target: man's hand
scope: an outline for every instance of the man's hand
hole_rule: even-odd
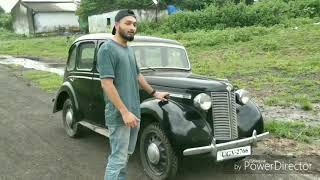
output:
[[[127,111],[122,114],[122,118],[124,122],[127,127],[133,128],[137,127],[139,123],[139,119],[132,113],[129,111]]]
[[[158,99],[162,101],[168,101],[169,97],[169,93],[167,92],[155,92],[153,96],[157,99]]]
[[[141,74],[139,74],[138,80],[140,85],[142,88],[143,89],[149,94],[157,99],[161,100],[162,101],[168,101],[169,97],[169,93],[167,92],[157,92],[153,93],[154,90],[148,83],[145,79],[143,75]]]

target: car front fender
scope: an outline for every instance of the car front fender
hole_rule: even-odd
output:
[[[249,137],[251,136],[253,131],[256,130],[258,134],[262,133],[263,131],[263,118],[261,113],[258,107],[253,101],[249,101],[248,103],[237,108],[238,114],[237,112],[239,137]]]
[[[210,126],[205,119],[198,110],[193,107],[189,105],[176,102],[171,100],[164,102],[152,98],[148,99],[141,103],[140,108],[141,106],[142,124],[144,117],[152,117],[160,123],[160,125],[165,131],[174,147],[178,149],[184,149],[190,147],[194,147],[206,145],[211,144],[212,138]]]

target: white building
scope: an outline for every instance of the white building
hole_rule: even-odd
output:
[[[93,15],[88,17],[88,19],[89,33],[90,33],[111,32],[115,23],[115,17],[118,11],[114,11],[97,15]],[[143,21],[148,21],[155,20],[156,16],[156,11],[154,10],[133,10],[137,18],[138,22]],[[163,17],[168,15],[167,10],[163,10],[158,12],[157,17],[159,19]]]
[[[12,9],[11,12],[13,23],[13,27],[14,31],[18,34],[27,34],[25,35],[40,33],[44,33],[62,31],[79,31],[79,25],[78,18],[75,14],[76,8],[76,4],[71,0],[19,0]]]

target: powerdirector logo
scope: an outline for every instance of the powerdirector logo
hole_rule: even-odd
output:
[[[262,156],[251,156],[241,160],[233,163],[232,171],[233,173],[252,174],[320,174],[320,157],[318,156],[297,157],[289,156],[267,156],[260,155]]]

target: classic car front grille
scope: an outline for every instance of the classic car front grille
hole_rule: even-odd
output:
[[[216,140],[230,140],[238,138],[237,121],[236,107],[235,94],[234,92],[213,92],[211,93],[212,103],[212,108],[213,126],[214,136]]]

